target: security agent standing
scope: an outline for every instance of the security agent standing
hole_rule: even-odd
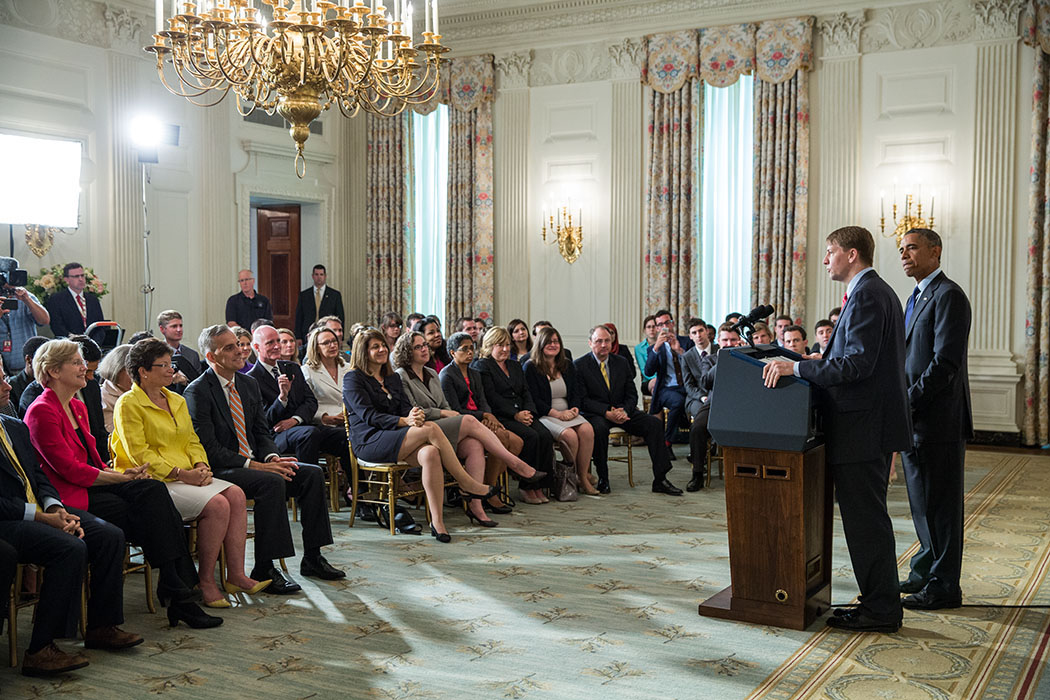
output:
[[[965,292],[940,270],[942,243],[938,234],[930,229],[915,228],[904,235],[900,249],[903,270],[917,283],[905,307],[906,375],[913,425],[914,448],[901,453],[912,515],[921,549],[912,557],[910,576],[900,584],[901,592],[908,593],[901,602],[905,608],[929,610],[960,607],[961,603],[960,575],[962,562],[965,441],[973,434],[967,368],[967,347],[971,321],[971,308]]]

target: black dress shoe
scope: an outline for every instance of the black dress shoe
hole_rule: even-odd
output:
[[[611,493],[611,490],[609,482],[607,478],[599,478],[596,487],[597,491],[601,494],[607,494]]]
[[[300,571],[301,575],[309,577],[314,577],[326,580],[338,580],[346,577],[346,572],[333,567],[323,556],[319,555],[316,557],[309,557],[304,556],[301,562]]]
[[[957,595],[951,595],[933,591],[927,586],[918,592],[904,597],[901,602],[902,606],[907,609],[922,610],[952,609],[961,607],[961,593]]]
[[[513,508],[508,505],[492,506],[488,500],[482,501],[483,509],[487,512],[503,515],[513,513]]]
[[[705,482],[705,478],[703,474],[693,476],[687,485],[686,490],[690,492],[695,492],[704,488]]]
[[[270,578],[271,584],[261,592],[278,595],[289,595],[301,591],[301,586],[293,581],[285,577],[282,572],[272,565],[266,569],[255,569],[251,572],[250,577],[255,580],[264,581]]]
[[[925,587],[925,582],[920,580],[910,579],[911,578],[899,581],[899,589],[901,593],[908,594],[917,593]]]
[[[662,493],[667,495],[678,496],[683,495],[683,491],[675,486],[665,478],[658,481],[653,481],[652,490],[655,493]]]
[[[184,622],[192,628],[197,629],[211,628],[219,626],[223,623],[223,618],[209,615],[193,602],[185,601],[173,603],[167,607],[167,616],[171,627],[176,627],[180,621]]]
[[[834,614],[826,620],[826,624],[831,627],[847,631],[860,632],[875,632],[889,634],[899,631],[901,624],[901,620],[890,620],[873,617],[860,609],[855,609],[838,614]]]

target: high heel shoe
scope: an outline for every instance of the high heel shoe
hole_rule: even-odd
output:
[[[513,513],[513,508],[507,504],[503,504],[498,506],[494,506],[487,500],[482,502],[483,509],[487,512],[503,515]]]
[[[486,500],[500,494],[500,487],[495,485],[490,487],[486,493],[480,494],[474,494],[466,491],[461,488],[459,493],[464,500],[477,500],[481,499]]]
[[[436,538],[438,542],[445,543],[451,542],[451,536],[447,533],[438,533],[432,523],[430,526],[430,530],[432,537]]]
[[[536,470],[533,476],[526,478],[519,478],[519,487],[530,488],[540,482],[547,477],[547,472]]]
[[[498,522],[490,519],[484,520],[471,511],[466,509],[466,515],[471,522],[487,528],[493,528],[498,526]]]
[[[248,589],[242,587],[227,581],[224,582],[224,588],[227,593],[234,594],[244,593],[250,595],[255,595],[269,586],[272,581],[270,578],[256,583],[256,585]]]
[[[226,609],[232,607],[231,603],[225,598],[220,598],[213,601],[204,601],[203,605],[209,608],[218,609]]]
[[[194,603],[185,601],[174,603],[167,607],[167,615],[170,627],[176,627],[180,621],[195,629],[213,628],[223,624],[223,618],[207,614]]]

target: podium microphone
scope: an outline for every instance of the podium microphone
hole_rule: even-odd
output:
[[[738,320],[733,326],[733,330],[739,331],[744,328],[752,328],[754,323],[774,313],[774,307],[770,305],[759,305],[753,309],[748,315]]]

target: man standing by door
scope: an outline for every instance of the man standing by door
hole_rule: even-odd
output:
[[[255,290],[255,279],[251,270],[243,269],[238,274],[238,283],[241,291],[229,297],[226,304],[225,318],[228,326],[239,326],[246,329],[250,329],[253,322],[259,319],[274,319],[270,300]]]
[[[317,264],[313,267],[312,274],[313,285],[300,292],[295,313],[294,331],[297,339],[305,344],[310,326],[321,318],[328,316],[337,316],[340,320],[345,322],[344,308],[340,292],[327,286],[326,281],[326,267],[322,264]]]

